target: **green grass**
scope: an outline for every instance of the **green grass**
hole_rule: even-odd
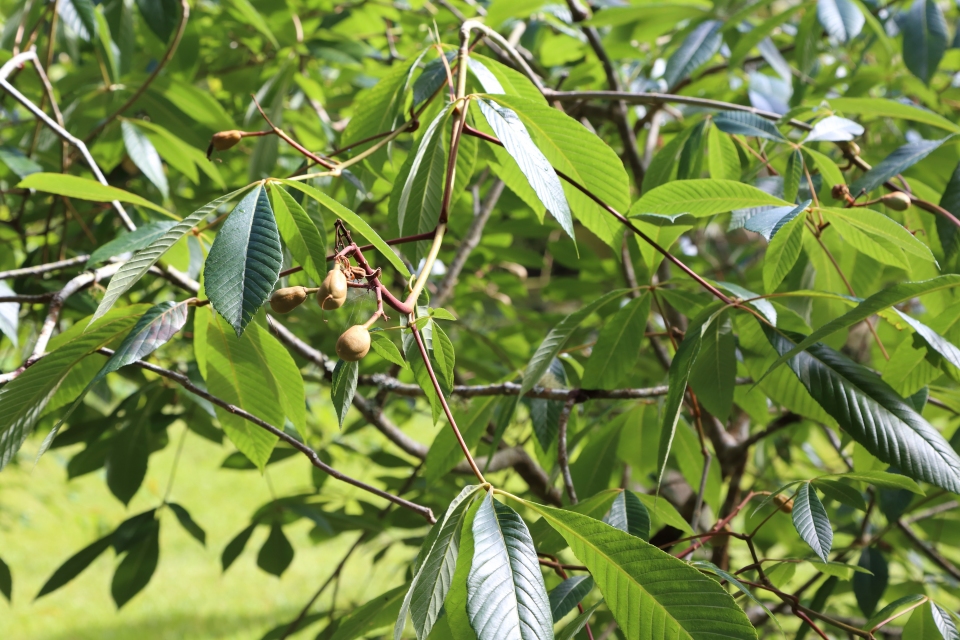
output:
[[[220,447],[189,431],[170,498],[186,507],[208,534],[205,548],[185,532],[168,509],[161,514],[161,548],[159,565],[148,586],[118,612],[110,596],[110,583],[117,560],[110,549],[68,585],[36,601],[34,597],[55,569],[66,559],[129,516],[158,505],[169,480],[182,423],[170,427],[170,446],[151,457],[147,478],[127,509],[107,490],[102,471],[67,482],[65,464],[78,448],[52,450],[33,468],[34,453],[41,439],[34,437],[21,452],[18,463],[0,472],[0,555],[12,569],[14,586],[12,606],[0,596],[0,638],[22,640],[135,639],[257,639],[272,627],[290,619],[334,568],[357,534],[346,534],[318,545],[308,539],[309,523],[302,521],[284,529],[296,550],[295,560],[279,580],[256,567],[256,554],[268,531],[260,526],[241,556],[225,574],[220,569],[220,555],[225,545],[248,523],[251,512],[271,498],[271,488],[278,496],[311,490],[309,464],[299,456],[269,467],[266,477],[255,471],[225,471],[218,467],[232,447]],[[370,564],[380,545],[374,544],[351,560],[337,599],[338,610],[346,610],[400,584],[411,551],[397,544],[380,563]],[[350,486],[331,480],[323,487],[326,498],[346,501],[361,494]],[[344,471],[364,475],[361,461],[337,463]],[[322,623],[295,637],[314,638]],[[329,607],[329,591],[314,610]]]

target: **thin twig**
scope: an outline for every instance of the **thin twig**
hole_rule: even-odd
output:
[[[558,465],[561,471],[565,487],[570,503],[574,505],[578,503],[577,495],[570,470],[567,447],[567,428],[570,416],[576,402],[576,393],[572,391],[564,404],[558,419]]]

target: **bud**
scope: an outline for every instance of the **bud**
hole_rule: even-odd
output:
[[[242,132],[235,130],[230,130],[217,133],[212,137],[212,146],[218,151],[223,151],[231,148],[237,144],[242,138]]]
[[[780,511],[787,513],[792,513],[793,505],[793,500],[781,494],[777,494],[773,499],[773,500],[777,505]]]
[[[336,351],[338,355],[342,360],[350,362],[358,361],[368,354],[371,344],[371,338],[368,329],[362,325],[354,325],[343,333],[339,338],[336,345]]]
[[[339,308],[345,303],[348,290],[347,279],[338,266],[329,271],[319,288],[317,295],[318,302],[324,310],[331,310]]]
[[[909,195],[900,191],[896,191],[885,195],[880,198],[880,202],[889,208],[895,211],[905,211],[911,206],[912,202]]]
[[[294,286],[280,289],[274,292],[270,300],[270,305],[273,311],[280,314],[285,314],[290,312],[304,302],[307,296],[307,292],[304,286]]]

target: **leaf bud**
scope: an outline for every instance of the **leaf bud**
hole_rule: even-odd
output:
[[[881,203],[887,207],[895,211],[905,211],[911,206],[912,202],[909,195],[900,191],[897,191],[886,194],[880,198]]]

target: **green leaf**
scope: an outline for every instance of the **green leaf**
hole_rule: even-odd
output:
[[[452,428],[444,426],[437,434],[429,450],[424,463],[426,480],[429,485],[446,476],[462,457],[462,452]],[[472,399],[467,412],[455,411],[455,418],[465,442],[470,449],[474,448],[486,431],[487,426],[491,419],[497,400],[496,396],[485,396]]]
[[[91,0],[63,0],[55,6],[60,17],[66,25],[84,41],[91,42],[98,34],[98,27],[95,8]]]
[[[945,216],[937,215],[936,220],[937,233],[947,261],[951,260],[960,250],[960,231],[956,225]],[[956,216],[960,215],[960,162],[951,175],[939,203],[940,206]]]
[[[274,286],[279,278],[282,256],[279,232],[275,218],[263,185],[257,185],[241,200],[223,223],[209,252],[204,268],[204,287],[214,309],[232,326],[238,338],[242,335],[253,316],[270,296]]]
[[[920,80],[929,85],[948,46],[949,34],[942,10],[934,0],[915,0],[912,6],[898,23],[903,36],[903,61],[907,68]]]
[[[109,343],[127,331],[138,320],[136,314],[142,313],[144,307],[139,306],[121,310],[92,325],[88,331],[42,358],[16,378],[0,388],[0,471],[4,468],[14,457],[60,386],[72,369],[86,356]]]
[[[135,0],[148,28],[164,43],[168,41],[179,21],[179,3],[175,0]]]
[[[177,221],[159,221],[142,225],[132,232],[124,233],[115,239],[100,246],[91,254],[85,266],[89,268],[121,254],[129,252],[136,252],[156,241],[177,224]]]
[[[636,365],[643,339],[651,302],[650,296],[646,294],[638,298],[632,299],[607,321],[599,335],[588,360],[582,378],[582,387],[588,389],[615,389]]]
[[[452,343],[450,339],[438,324],[433,323],[432,328],[433,346],[432,353],[437,362],[437,368],[436,373],[441,376],[446,387],[451,388],[454,384],[455,351]]]
[[[92,318],[91,322],[103,316],[123,294],[127,292],[157,261],[173,245],[202,220],[245,189],[244,188],[221,197],[205,205],[185,218],[144,249],[138,252],[117,271],[111,279],[103,298]]]
[[[140,488],[147,471],[150,443],[149,423],[145,420],[134,420],[125,425],[111,440],[111,444],[105,463],[107,485],[116,498],[127,505]]]
[[[801,537],[824,562],[828,562],[833,540],[833,533],[828,516],[811,482],[806,482],[801,484],[795,497],[792,512],[792,518],[794,526]]]
[[[270,534],[258,553],[257,564],[261,569],[270,574],[280,577],[293,560],[295,551],[284,533],[281,524],[272,524]]]
[[[895,466],[909,477],[928,482],[952,492],[960,492],[960,459],[940,433],[878,377],[869,370],[821,343],[817,343],[789,359],[790,367],[810,394],[838,423],[852,438],[881,460]],[[766,329],[768,339],[782,357],[793,349],[796,340]]]
[[[186,531],[203,545],[205,545],[206,537],[205,531],[196,522],[184,507],[177,503],[168,503],[168,507],[172,510],[182,527]]]
[[[660,150],[653,158],[643,178],[643,187],[642,191],[644,194],[670,181],[677,163],[677,158],[694,128],[690,127],[683,130],[676,135],[667,143]]]
[[[102,202],[111,202],[115,200],[141,206],[169,215],[165,209],[139,196],[115,187],[104,185],[94,180],[71,175],[55,173],[33,173],[21,180],[17,187],[24,189],[30,189],[83,200]]]
[[[680,81],[689,76],[700,67],[711,59],[719,50],[723,41],[721,30],[724,22],[717,20],[707,20],[696,26],[689,34],[667,61],[666,69],[663,76],[669,90],[677,85]]]
[[[604,602],[602,599],[586,609],[565,627],[556,636],[556,640],[573,640],[578,633],[585,627],[591,617]]]
[[[624,490],[615,498],[608,514],[604,517],[603,521],[612,526],[648,542],[650,534],[650,516],[646,507],[632,491]]]
[[[929,347],[935,351],[940,355],[955,368],[960,369],[960,350],[932,329],[915,319],[900,311],[895,309],[897,315],[910,325]]]
[[[407,64],[395,65],[385,76],[381,77],[371,89],[359,94],[354,102],[356,109],[341,137],[341,148],[354,147],[354,151],[360,151],[363,147],[355,143],[374,135],[394,129],[402,116],[406,98],[406,91],[413,69],[413,61]]]
[[[542,203],[547,208],[567,234],[575,240],[571,211],[561,183],[549,161],[533,141],[527,129],[516,112],[510,108],[502,107],[490,100],[478,98],[476,103],[487,122],[508,153],[513,158]]]
[[[385,332],[381,331],[371,331],[371,347],[377,354],[386,360],[408,370],[411,366],[404,359],[398,348]]]
[[[338,416],[339,426],[342,430],[343,423],[351,405],[355,394],[358,379],[359,363],[338,360],[332,375],[331,390],[331,399]]]
[[[589,190],[614,209],[623,212],[629,208],[629,180],[622,163],[616,153],[595,134],[587,130],[580,122],[545,104],[542,99],[534,100],[510,96],[490,96],[500,104],[511,109],[518,115],[537,146],[553,167]],[[592,200],[572,185],[564,184],[563,189],[572,212],[587,228],[614,248],[619,249],[622,235],[622,227],[616,219]]]
[[[914,610],[907,623],[903,628],[903,637],[913,640],[956,640],[959,636],[950,614],[932,602],[928,602]],[[942,627],[940,623],[947,623]]]
[[[947,610],[935,603],[931,603],[931,612],[935,625],[942,636],[944,640],[960,640],[960,635],[953,615]]]
[[[608,293],[588,304],[566,317],[551,330],[533,355],[524,372],[520,395],[523,396],[539,382],[574,330],[592,314],[613,300],[624,295],[628,290],[620,289]]]
[[[159,554],[159,521],[153,520],[139,532],[140,536],[129,548],[126,555],[118,566],[114,574],[111,586],[111,594],[119,610],[148,584],[157,566]]]
[[[4,145],[0,145],[0,162],[2,162],[21,179],[35,173],[39,173],[43,171],[43,167],[25,155],[23,152],[16,148]]]
[[[418,640],[428,637],[441,613],[456,568],[459,549],[460,534],[468,511],[481,489],[478,485],[471,485],[464,488],[448,507],[442,520],[435,525],[431,535],[436,532],[428,548],[425,542],[421,552],[423,558],[403,601],[395,628],[394,636],[395,640],[401,639],[409,609]]]
[[[900,147],[850,185],[850,191],[855,196],[863,191],[868,192],[872,191],[890,179],[914,165],[929,155],[953,136],[948,136],[938,140],[921,140],[914,142],[910,142]]]
[[[734,141],[727,135],[723,135],[719,127],[713,126],[708,129],[708,167],[711,178],[716,179],[739,181],[741,174],[741,165],[739,156]]]
[[[776,235],[770,240],[764,257],[763,270],[764,290],[768,293],[773,293],[793,268],[801,253],[806,214],[801,210],[789,220],[789,214],[778,222],[779,230],[775,227],[773,231]]]
[[[822,491],[826,498],[835,500],[840,503],[862,511],[866,511],[866,504],[860,491],[840,481],[821,477],[810,481],[818,488]]]
[[[877,98],[841,97],[837,98],[828,98],[830,107],[848,114],[856,114],[872,116],[898,118],[915,122],[920,122],[953,132],[960,132],[960,125],[945,118],[931,111],[889,99]]]
[[[278,180],[285,185],[297,189],[315,200],[321,205],[333,212],[335,216],[343,220],[350,229],[364,238],[373,245],[384,257],[402,276],[407,277],[411,275],[407,268],[394,251],[382,239],[365,220],[322,192],[314,188],[296,181],[280,179]]]
[[[533,542],[525,524],[518,514],[507,506],[494,501],[492,490],[483,499],[473,521],[474,552],[467,582],[467,611],[471,626],[479,640],[500,640],[504,638],[516,638],[520,640],[551,640],[553,636],[553,621],[550,611],[550,605]]]
[[[593,590],[594,582],[590,575],[582,575],[568,578],[550,592],[549,598],[553,620],[556,624],[572,610]]]
[[[221,561],[223,571],[227,570],[241,553],[252,535],[256,526],[256,523],[250,525],[237,534],[227,545],[222,553]]]
[[[227,325],[214,314],[209,314],[207,329],[207,357],[206,380],[210,393],[253,414],[278,428],[282,428],[285,413],[280,401],[284,391],[271,372],[274,363],[264,357],[266,351],[264,343],[276,340],[254,322],[241,339],[227,331]],[[248,421],[217,406],[215,410],[225,433],[237,448],[262,470],[269,458],[277,439],[275,435]],[[277,344],[281,351],[286,351]]]
[[[65,585],[78,575],[106,550],[111,546],[113,539],[112,533],[99,539],[77,552],[61,565],[45,583],[35,598],[39,598],[52,592]]]
[[[739,68],[749,52],[778,28],[789,20],[804,6],[800,4],[779,12],[774,12],[773,16],[753,28],[749,32],[741,34],[731,52],[728,62],[731,68]],[[735,25],[732,21],[728,21],[727,28]]]
[[[916,494],[923,495],[921,487],[913,480],[903,475],[874,470],[872,471],[858,471],[832,475],[825,477],[832,478],[842,478],[869,483],[879,488],[897,490],[905,490]]]
[[[790,202],[795,202],[804,173],[803,159],[800,151],[795,149],[789,154],[783,178],[784,199]]]
[[[278,230],[292,256],[314,282],[319,284],[326,277],[326,251],[324,239],[314,223],[306,212],[285,189],[271,186],[271,200]]]
[[[739,182],[727,180],[695,179],[670,182],[645,193],[630,209],[630,216],[634,217],[646,213],[669,215],[686,213],[696,217],[704,217],[737,209],[757,207],[765,205],[790,206],[792,204],[753,187]]]
[[[856,5],[848,0],[817,0],[817,16],[822,26],[829,36],[843,43],[848,42],[859,35],[865,22],[865,18]]]
[[[608,422],[592,433],[571,467],[572,480],[579,496],[592,496],[609,488],[612,472],[617,466],[617,451],[627,414],[623,414],[617,418]],[[557,433],[552,431],[548,439],[538,436],[542,447],[547,448]],[[556,402],[562,409],[562,402]]]
[[[617,6],[604,7],[602,11],[596,13],[582,24],[599,27],[623,25],[643,21],[653,20],[671,25],[690,19],[692,20],[704,16],[711,8],[709,4],[695,1],[681,2],[646,2],[641,5]]]
[[[8,601],[8,603],[12,601],[12,576],[8,565],[0,558],[0,592],[5,596]]]
[[[442,198],[446,173],[447,155],[442,128],[448,121],[452,112],[451,107],[445,107],[432,121],[420,139],[415,153],[410,152],[398,176],[391,199],[391,208],[395,208],[400,236],[408,236],[429,232],[436,228],[442,207]]]
[[[868,618],[872,616],[889,583],[889,575],[887,562],[881,552],[874,546],[863,549],[858,565],[871,573],[855,573],[852,581],[854,594],[858,605],[864,616]]]
[[[543,96],[533,83],[523,74],[491,58],[472,52],[468,59],[468,68],[480,82],[485,93],[492,94],[502,94],[524,98],[536,102],[540,102],[544,100]]]
[[[404,585],[386,592],[357,608],[341,620],[336,632],[329,640],[352,640],[369,636],[373,632],[390,624],[396,619],[402,605],[407,587]]]
[[[164,199],[169,199],[169,187],[161,158],[154,146],[142,131],[129,120],[121,120],[122,135],[127,152],[130,158],[146,177],[161,193]]]
[[[732,574],[722,569],[711,562],[703,561],[692,561],[691,564],[702,571],[708,571],[716,575],[736,587],[739,591],[745,595],[753,602],[762,608],[767,615],[778,627],[783,636],[783,630],[778,620],[765,604],[761,601],[742,583]]]
[[[815,167],[818,169],[826,184],[832,187],[839,184],[846,184],[843,174],[837,165],[829,156],[803,146],[803,152],[807,154]]]
[[[785,138],[772,122],[753,113],[744,111],[724,111],[713,115],[713,121],[716,127],[727,134],[764,138],[776,142],[783,142]]]
[[[857,307],[820,327],[775,361],[769,368],[763,377],[788,359],[814,343],[821,341],[839,331],[858,323],[883,310],[922,295],[945,290],[960,286],[960,275],[948,274],[924,281],[900,283],[882,290],[861,302]]]
[[[260,33],[268,39],[275,49],[279,49],[280,45],[265,20],[249,0],[230,0],[230,3],[242,17],[245,23],[255,28]]]
[[[714,581],[690,566],[638,538],[587,516],[523,501],[527,507],[543,516],[567,541],[576,557],[588,567],[627,640],[651,640],[662,637],[687,638],[732,638],[752,640],[757,637],[752,625],[730,595]]]
[[[732,408],[733,396],[736,374],[736,340],[732,332],[732,325],[727,314],[722,314],[706,328],[702,335],[700,349],[690,373],[689,384],[696,393],[700,401],[712,415],[724,421],[729,417]]]

